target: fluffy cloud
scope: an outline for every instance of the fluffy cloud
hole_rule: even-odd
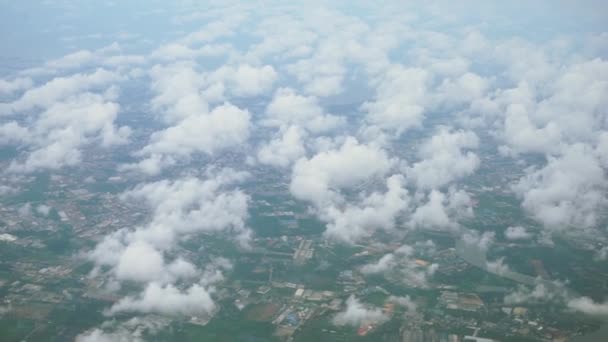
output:
[[[347,300],[345,310],[335,315],[332,321],[335,325],[349,325],[357,327],[363,323],[367,323],[382,322],[388,319],[382,312],[380,309],[367,307],[354,296],[350,296]]]
[[[98,328],[94,328],[84,333],[77,335],[75,341],[78,342],[144,342],[143,336],[149,336],[158,333],[158,331],[167,326],[168,322],[166,319],[155,317],[148,317],[143,318],[135,317],[123,322],[118,322],[115,320],[105,322]]]
[[[300,126],[313,133],[320,133],[330,131],[344,124],[345,120],[344,118],[325,113],[323,109],[319,104],[315,97],[299,95],[293,89],[287,88],[279,88],[275,94],[272,100],[266,108],[266,116],[262,122],[264,125],[272,127],[282,127],[292,125]]]
[[[418,187],[426,189],[431,189],[443,186],[455,180],[471,174],[478,168],[480,161],[476,154],[468,150],[478,148],[479,140],[475,133],[468,131],[455,131],[453,132],[446,128],[441,128],[439,132],[432,137],[421,146],[418,152],[419,156],[422,160],[414,164],[407,170],[408,176],[415,180]]]
[[[507,264],[504,263],[504,258],[500,258],[494,261],[486,261],[486,268],[489,272],[494,273],[499,275],[503,275],[511,271]]]
[[[428,282],[438,268],[438,264],[433,264],[426,266],[418,265],[412,257],[414,251],[412,247],[407,245],[403,245],[391,253],[386,254],[375,262],[363,265],[360,270],[364,274],[382,274],[386,277],[409,286],[424,287],[428,287]]]
[[[152,134],[149,144],[140,151],[137,155],[150,156],[160,156],[164,155],[174,158],[187,158],[193,153],[197,152],[211,155],[228,147],[232,147],[243,143],[248,139],[250,126],[250,113],[233,105],[227,103],[215,108],[210,112],[190,115],[177,124],[166,129]]]
[[[407,296],[402,297],[396,296],[391,296],[387,299],[390,303],[391,302],[395,303],[405,308],[410,312],[416,312],[417,308],[417,307],[416,303],[411,300],[410,296],[405,295]]]
[[[276,72],[272,66],[267,65],[260,67],[254,67],[250,65],[244,64],[236,67],[231,67],[225,66],[218,69],[209,75],[209,82],[214,83],[226,83],[226,87],[236,96],[249,97],[261,95],[269,91],[272,87],[278,76]]]
[[[428,100],[427,90],[429,79],[428,72],[422,69],[416,68],[409,68],[399,65],[394,65],[389,68],[378,82],[375,101],[363,103],[362,109],[366,112],[366,120],[369,125],[376,126],[393,134],[399,135],[409,129],[421,127],[424,117],[425,107]]]
[[[487,251],[493,244],[495,240],[495,233],[487,231],[480,234],[476,231],[469,231],[463,235],[463,241],[468,245],[475,246],[483,251]]]
[[[149,313],[161,313],[173,315],[190,315],[204,313],[214,309],[214,304],[211,297],[212,285],[223,279],[222,271],[231,268],[231,264],[225,259],[216,259],[201,270],[180,256],[168,261],[168,256],[173,254],[184,237],[202,233],[225,233],[244,246],[249,240],[251,234],[245,223],[248,207],[249,197],[239,190],[227,190],[226,187],[243,180],[248,175],[230,170],[208,171],[208,179],[204,180],[192,177],[188,177],[174,181],[161,181],[140,185],[124,193],[121,198],[126,201],[136,201],[148,207],[152,214],[151,220],[145,225],[131,229],[122,229],[106,236],[87,256],[95,265],[92,276],[106,276],[112,281],[137,283],[146,288],[138,295],[124,297],[109,310],[110,314],[126,311]],[[178,282],[191,285],[185,290],[180,290],[174,285]]]
[[[296,126],[291,126],[275,138],[270,141],[259,149],[257,157],[260,163],[281,167],[287,167],[296,160],[305,155],[306,150],[304,144],[303,138],[305,137],[305,133]]]
[[[137,297],[127,297],[120,300],[110,308],[109,313],[114,314],[121,312],[130,312],[153,313],[172,315],[198,315],[208,313],[215,309],[215,305],[210,295],[209,290],[197,284],[195,284],[183,291],[181,291],[172,285],[168,285],[162,286],[156,283],[150,283],[145,289],[141,295]]]
[[[0,95],[10,95],[17,91],[30,88],[33,86],[33,82],[31,78],[24,77],[20,77],[9,81],[10,80],[0,79]]]
[[[318,153],[310,159],[304,158],[297,161],[293,169],[290,191],[296,198],[313,202],[319,207],[340,196],[339,190],[357,185],[375,176],[381,176],[387,173],[392,166],[393,161],[389,159],[385,151],[376,146],[361,144],[354,138],[348,138],[340,148]]]
[[[391,231],[395,226],[398,218],[406,213],[408,209],[410,201],[407,190],[404,186],[404,180],[402,176],[398,175],[390,176],[386,181],[386,193],[374,192],[368,195],[366,193],[359,202],[342,206],[334,204],[320,209],[322,219],[327,222],[325,236],[341,241],[351,243],[368,237],[378,230]]]
[[[9,143],[18,142],[29,145],[30,149],[22,162],[13,161],[8,170],[15,172],[31,172],[42,169],[58,169],[64,166],[73,166],[81,161],[81,148],[92,142],[96,142],[104,147],[127,142],[131,132],[128,127],[115,128],[114,124],[119,110],[119,105],[112,101],[108,96],[89,93],[83,93],[61,101],[50,104],[47,109],[41,112],[30,127],[22,127],[12,121],[0,127],[0,141],[5,141]]]
[[[588,297],[580,297],[571,300],[567,302],[567,305],[571,310],[594,316],[608,316],[608,303],[598,303],[594,301]]]
[[[103,69],[97,69],[95,72],[88,74],[81,73],[63,77],[54,78],[43,85],[28,90],[18,99],[13,102],[0,106],[0,114],[11,114],[23,112],[38,108],[47,108],[71,96],[88,90],[97,89],[119,81],[123,78],[119,74]]]
[[[463,218],[473,216],[471,200],[469,196],[466,192],[453,188],[449,188],[447,195],[436,190],[432,190],[428,195],[428,201],[418,206],[410,217],[410,225],[414,227],[437,229],[453,229],[458,227],[457,220]]]
[[[520,226],[510,226],[505,230],[504,235],[508,240],[526,240],[531,238],[532,236],[524,227]]]
[[[367,264],[362,267],[361,272],[365,274],[369,274],[382,273],[391,269],[395,266],[395,256],[390,253],[383,256],[375,263]]]
[[[602,166],[588,146],[578,144],[566,148],[560,157],[550,157],[546,166],[540,169],[530,169],[525,176],[512,187],[518,195],[523,199],[522,206],[547,227],[553,229],[561,229],[571,226],[578,226],[584,228],[594,227],[598,219],[598,211],[606,205],[605,189],[607,184]]]

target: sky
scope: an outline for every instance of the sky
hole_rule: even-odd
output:
[[[233,265],[219,256],[201,268],[176,252],[181,241],[191,235],[212,232],[229,233],[235,244],[246,249],[255,233],[246,224],[252,197],[238,186],[251,177],[248,169],[259,166],[288,176],[289,195],[307,206],[325,225],[324,238],[351,245],[380,232],[401,236],[405,231],[429,227],[467,233],[459,222],[474,215],[472,196],[458,183],[484,166],[479,151],[485,144],[497,145],[500,155],[522,165],[523,174],[505,187],[519,200],[524,211],[548,233],[573,231],[605,237],[604,217],[607,207],[608,133],[607,129],[608,87],[608,5],[602,1],[462,1],[308,2],[154,1],[0,1],[0,103],[0,145],[16,148],[16,156],[0,166],[4,183],[0,193],[17,192],[29,175],[82,167],[88,148],[129,149],[132,161],[116,163],[116,174],[141,182],[121,195],[121,199],[142,201],[152,213],[146,223],[112,232],[83,256],[95,265],[94,276],[106,278],[110,291],[134,281],[141,289],[106,309],[108,317],[123,312],[187,315],[214,310],[213,287]],[[140,87],[150,96],[137,106],[157,128],[145,138],[143,146],[132,144],[143,128],[122,124],[132,105],[124,97],[128,87]],[[234,151],[241,153],[242,170],[192,163],[200,156],[213,159]],[[401,139],[419,131],[432,132],[409,147],[414,151],[407,159],[396,150]],[[367,269],[371,272],[389,267],[402,255],[390,254]],[[526,239],[532,234],[523,227],[510,227],[504,234],[509,239]],[[362,310],[355,297],[339,321],[347,323]],[[107,331],[96,329],[82,334],[82,341],[102,341]],[[571,305],[577,310],[605,304],[579,299]],[[441,113],[448,123],[436,127],[428,123]],[[472,234],[474,243],[485,244],[494,237]],[[362,190],[360,185],[374,180],[380,186]],[[335,110],[337,104],[349,105],[347,114]]]

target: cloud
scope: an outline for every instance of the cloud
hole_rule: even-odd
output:
[[[381,274],[389,280],[404,284],[411,287],[427,287],[429,281],[438,268],[438,264],[433,263],[427,266],[422,266],[416,263],[413,257],[414,253],[414,249],[408,245],[403,245],[391,253],[385,254],[375,262],[369,263],[364,265],[360,268],[361,273],[368,275],[375,274]]]
[[[168,325],[168,320],[162,318],[149,316],[144,318],[134,317],[122,322],[118,322],[115,320],[103,322],[100,327],[91,329],[75,337],[75,342],[144,342],[143,336],[153,336]]]
[[[48,108],[62,100],[79,93],[89,90],[97,89],[122,80],[122,78],[119,74],[103,69],[98,69],[94,72],[88,74],[80,73],[64,77],[58,77],[54,78],[43,85],[27,90],[20,98],[10,103],[0,105],[0,115],[14,114],[28,111],[37,108]]]
[[[468,131],[452,131],[447,128],[442,128],[420,147],[418,152],[419,156],[422,160],[417,162],[407,169],[407,173],[416,183],[418,187],[425,189],[434,189],[445,185],[453,181],[473,173],[479,167],[480,161],[477,155],[469,150],[478,148],[479,140],[475,133]]]
[[[276,91],[272,100],[268,105],[266,109],[266,115],[262,121],[263,125],[271,127],[283,127],[291,125],[297,125],[313,133],[321,133],[331,131],[345,124],[345,118],[325,113],[315,97],[299,95],[292,88],[281,88]]]
[[[477,247],[483,251],[487,251],[493,244],[495,240],[495,233],[487,231],[480,234],[479,232],[475,231],[469,231],[463,235],[463,240],[467,245],[471,245]]]
[[[11,80],[0,79],[0,95],[11,95],[16,92],[22,90],[31,88],[34,84],[31,78],[27,77],[18,77]]]
[[[191,60],[203,57],[215,57],[229,54],[229,53],[233,52],[233,47],[229,44],[206,44],[199,48],[193,48],[176,42],[163,45],[159,47],[151,53],[151,57],[157,60],[168,61],[187,60]]]
[[[387,301],[395,303],[407,309],[408,312],[416,312],[417,310],[417,306],[415,302],[411,300],[410,296],[407,295],[403,297],[397,296],[390,296],[387,300]]]
[[[598,211],[606,206],[606,199],[604,191],[607,185],[602,166],[589,147],[581,144],[576,144],[564,149],[563,154],[557,157],[550,157],[546,165],[540,169],[528,169],[525,176],[520,179],[512,188],[523,201],[522,205],[533,217],[550,229],[562,229],[572,226],[578,226],[582,228],[590,228],[595,226],[598,220]]]
[[[428,88],[429,76],[428,72],[423,69],[417,68],[410,68],[399,65],[392,65],[381,77],[377,82],[376,91],[376,96],[373,102],[365,102],[362,106],[362,110],[366,112],[365,119],[368,125],[376,126],[394,135],[399,135],[408,130],[414,128],[421,128],[424,117],[425,107],[428,100],[427,89]]]
[[[404,185],[404,178],[399,175],[394,175],[386,179],[386,192],[374,192],[370,194],[364,194],[358,202],[342,206],[338,204],[333,204],[327,207],[319,208],[321,219],[327,222],[325,236],[340,241],[348,243],[353,243],[362,239],[370,237],[373,233],[379,230],[390,231],[394,229],[398,218],[404,215],[409,208],[410,201],[408,192]]]
[[[145,289],[141,295],[136,297],[125,297],[110,307],[109,314],[116,314],[122,312],[130,312],[153,313],[172,315],[186,315],[190,316],[208,313],[215,309],[215,304],[210,295],[209,290],[197,284],[195,284],[183,291],[181,291],[171,284],[163,286],[156,283],[150,283]]]
[[[511,271],[507,264],[504,263],[504,258],[500,258],[494,261],[486,261],[486,267],[488,271],[499,275],[503,275],[506,273],[511,272]]]
[[[75,340],[77,342],[142,342],[144,341],[141,337],[133,336],[128,332],[105,332],[102,330],[96,328],[84,333],[77,336]]]
[[[350,296],[347,300],[345,310],[335,315],[332,321],[335,325],[343,326],[344,325],[349,325],[357,327],[364,323],[374,323],[383,322],[388,319],[382,312],[380,309],[367,307],[354,296]]]
[[[214,108],[211,112],[190,115],[175,125],[152,134],[149,143],[136,155],[146,156],[153,159],[158,158],[167,158],[182,159],[187,158],[194,153],[203,153],[211,155],[227,148],[236,146],[245,142],[249,138],[250,120],[250,113],[231,104],[226,103]],[[139,171],[155,172],[158,168],[148,168],[138,163]]]
[[[395,256],[390,253],[381,257],[376,263],[366,264],[361,269],[362,274],[369,274],[382,273],[391,269],[395,266]]]
[[[286,167],[292,164],[296,160],[305,155],[306,149],[303,141],[306,135],[298,126],[290,126],[288,128],[266,144],[260,147],[258,151],[257,157],[260,163],[280,167]]]
[[[550,284],[537,280],[537,282],[532,289],[519,285],[516,291],[505,296],[504,301],[507,304],[515,304],[535,302],[552,301],[561,303],[572,299],[572,294],[569,294],[564,283],[556,281],[551,282]]]
[[[526,240],[532,238],[532,234],[529,233],[524,227],[520,226],[510,226],[505,230],[504,235],[508,240]]]
[[[381,176],[387,173],[392,166],[393,161],[389,159],[387,153],[378,146],[361,144],[354,138],[348,137],[340,148],[318,153],[310,159],[302,158],[294,165],[290,187],[290,191],[296,198],[313,202],[319,207],[340,196],[339,190],[357,185],[375,176]]]
[[[568,301],[567,305],[569,309],[586,314],[596,316],[608,316],[608,303],[598,303],[594,301],[588,297],[580,297]]]
[[[35,118],[30,127],[22,127],[13,122],[0,126],[0,141],[11,143],[20,142],[22,146],[28,146],[30,150],[25,153],[25,160],[21,161],[13,160],[7,170],[13,172],[32,172],[42,169],[57,169],[78,164],[81,160],[81,149],[90,143],[96,143],[103,147],[126,143],[131,132],[130,128],[125,126],[117,128],[114,124],[120,108],[118,104],[112,101],[113,95],[100,95],[87,92],[72,96],[62,101],[58,101],[51,104]]]
[[[471,200],[468,194],[462,190],[457,190],[454,188],[449,188],[447,194],[433,189],[428,195],[428,201],[418,206],[412,214],[409,222],[411,226],[415,227],[435,229],[454,229],[458,227],[457,221],[462,218],[472,217],[473,215]]]
[[[214,83],[225,83],[232,94],[242,97],[251,97],[264,94],[271,90],[273,85],[278,78],[278,74],[272,66],[267,65],[260,67],[256,67],[246,64],[242,64],[235,67],[227,66],[223,66],[213,72],[209,76],[209,82]]]
[[[239,190],[228,190],[227,188],[245,179],[247,174],[225,169],[207,171],[207,179],[186,177],[172,181],[166,180],[139,185],[121,195],[122,201],[135,201],[147,207],[152,214],[150,221],[143,225],[132,229],[121,229],[106,236],[86,257],[94,263],[92,277],[106,277],[110,282],[138,284],[144,288],[143,292],[123,298],[109,309],[109,313],[128,312],[158,313],[173,315],[192,315],[208,312],[215,307],[211,297],[212,285],[223,280],[223,271],[233,267],[227,259],[214,258],[201,270],[181,256],[175,254],[184,238],[203,233],[225,234],[242,246],[247,246],[251,233],[245,222],[248,214],[249,197]]]

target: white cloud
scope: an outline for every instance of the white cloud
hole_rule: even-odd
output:
[[[287,88],[281,88],[276,91],[273,99],[266,108],[266,117],[262,120],[262,124],[271,127],[283,127],[291,125],[297,125],[304,128],[313,133],[321,133],[331,131],[345,124],[345,119],[341,117],[325,113],[315,97],[299,95],[293,89]]]
[[[369,274],[382,273],[390,270],[394,267],[396,262],[393,254],[389,253],[381,257],[376,263],[366,264],[361,268],[361,272],[365,274]]]
[[[362,109],[366,112],[366,122],[370,125],[376,126],[393,134],[398,135],[412,128],[421,128],[425,110],[429,96],[427,93],[429,80],[430,76],[426,70],[418,68],[409,68],[399,65],[393,65],[385,71],[385,72],[377,82],[375,101],[363,103]]]
[[[19,77],[9,81],[10,80],[0,79],[0,95],[11,95],[15,92],[22,90],[31,88],[34,84],[31,78],[27,77]]]
[[[233,147],[243,143],[249,138],[250,116],[249,112],[227,103],[214,108],[211,112],[190,115],[175,125],[161,131],[155,132],[150,138],[150,143],[136,154],[156,158],[162,154],[173,158],[186,158],[195,153],[203,153],[211,155],[229,147]]]
[[[49,105],[47,109],[40,113],[28,128],[23,128],[11,123],[0,126],[0,141],[21,142],[21,146],[30,146],[29,151],[25,155],[25,160],[21,161],[13,160],[8,168],[10,172],[31,172],[42,169],[58,169],[65,166],[73,166],[81,161],[81,149],[88,144],[96,142],[103,147],[126,143],[131,132],[130,128],[126,127],[117,128],[114,124],[120,108],[118,104],[110,100],[107,95],[100,95],[88,93],[83,93]],[[8,130],[6,126],[13,126],[15,130]]]
[[[215,304],[212,299],[209,290],[200,285],[195,284],[183,291],[170,284],[163,286],[156,283],[150,283],[145,289],[141,295],[136,297],[126,297],[120,300],[110,308],[109,313],[114,314],[122,312],[130,312],[153,313],[172,315],[199,315],[208,313],[215,309]]]
[[[0,114],[12,114],[24,112],[37,108],[47,108],[69,97],[87,90],[97,89],[119,81],[123,78],[116,73],[108,71],[104,69],[98,69],[94,72],[89,74],[80,73],[65,77],[60,77],[54,78],[43,85],[28,90],[18,99],[13,102],[7,104],[3,104],[0,108]]]
[[[524,227],[520,226],[511,226],[506,229],[504,233],[505,237],[509,240],[526,240],[532,238],[532,234],[529,233]]]
[[[228,44],[208,44],[198,48],[192,48],[186,45],[173,42],[175,43],[169,43],[161,46],[151,53],[151,57],[158,60],[168,61],[185,60],[191,60],[203,57],[211,57],[225,55],[230,53],[233,51],[233,47]]]
[[[260,163],[280,167],[286,167],[292,164],[296,160],[305,155],[306,151],[303,140],[306,135],[303,131],[296,126],[291,126],[282,132],[275,138],[270,141],[266,144],[260,147],[258,151],[257,157]]]
[[[410,224],[415,227],[435,229],[453,229],[458,227],[457,221],[462,218],[469,217],[473,215],[471,204],[471,200],[468,194],[461,190],[449,188],[447,195],[436,190],[432,190],[428,195],[428,201],[417,207],[411,216],[410,220]]]
[[[408,209],[410,201],[407,189],[405,189],[404,180],[402,176],[398,175],[393,175],[386,180],[386,192],[374,192],[368,195],[362,195],[360,201],[355,203],[342,206],[335,204],[319,208],[321,219],[327,222],[325,236],[331,238],[344,242],[352,243],[369,237],[378,230],[390,231],[394,229],[398,218],[404,215]]]
[[[273,85],[278,78],[278,74],[272,66],[267,65],[260,67],[256,67],[246,64],[241,64],[236,67],[228,66],[221,67],[213,72],[209,76],[209,82],[214,83],[227,83],[227,88],[231,93],[237,96],[250,97],[261,95],[266,93],[271,90]]]
[[[597,222],[599,209],[606,206],[606,198],[604,192],[607,184],[605,179],[604,172],[598,160],[594,157],[593,152],[588,146],[578,144],[566,148],[560,157],[549,157],[547,165],[540,169],[532,169],[513,186],[514,191],[523,199],[522,206],[549,229],[561,229],[572,226],[578,226],[582,228],[594,227]]]
[[[504,263],[504,258],[500,258],[494,261],[486,261],[486,267],[488,271],[499,275],[503,275],[511,271],[508,265]]]
[[[339,196],[339,190],[358,185],[375,176],[381,176],[387,173],[392,166],[393,161],[389,159],[385,151],[376,146],[360,144],[355,138],[347,138],[343,145],[338,149],[321,152],[309,159],[303,158],[297,161],[293,169],[290,191],[296,198],[313,202],[319,207]]]
[[[416,183],[418,187],[425,189],[431,189],[440,187],[465,176],[470,175],[479,167],[480,161],[476,154],[469,150],[478,148],[479,140],[475,133],[468,131],[455,131],[453,132],[446,128],[442,128],[419,148],[418,154],[422,160],[417,162],[407,169],[407,173]]]
[[[568,301],[567,305],[571,310],[594,316],[608,316],[608,303],[598,303],[594,301],[588,297],[580,297]]]
[[[143,292],[122,298],[108,310],[109,315],[124,312],[156,313],[171,315],[193,315],[210,313],[216,306],[211,297],[214,284],[223,280],[223,271],[232,268],[231,262],[223,258],[213,258],[202,271],[181,256],[174,255],[183,239],[201,233],[224,233],[244,247],[248,243],[251,233],[246,223],[249,197],[239,190],[227,190],[226,188],[245,179],[247,174],[225,169],[208,171],[206,180],[188,177],[172,181],[166,180],[139,185],[121,195],[123,201],[136,201],[148,207],[152,214],[151,220],[144,225],[130,229],[121,229],[105,237],[86,257],[95,264],[91,277],[107,277],[108,283],[119,285],[125,282],[138,284],[144,288]]]
[[[416,312],[417,310],[417,306],[415,302],[408,296],[407,295],[403,297],[395,296],[390,296],[387,300],[387,301],[395,303],[407,309],[407,311],[412,312]]]
[[[475,231],[469,231],[463,235],[463,241],[468,245],[475,246],[483,251],[487,251],[494,243],[495,239],[495,233],[487,231],[480,234],[479,232]]]
[[[335,315],[332,321],[335,325],[349,325],[357,327],[363,323],[377,323],[386,321],[388,318],[384,315],[380,309],[376,308],[367,307],[354,296],[350,296],[347,300],[345,310]]]

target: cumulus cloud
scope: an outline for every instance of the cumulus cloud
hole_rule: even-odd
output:
[[[404,215],[409,208],[410,201],[407,189],[404,186],[404,178],[399,175],[393,175],[386,180],[386,192],[374,192],[365,196],[358,202],[342,206],[334,204],[323,208],[319,208],[322,220],[327,221],[325,236],[341,241],[351,243],[370,236],[377,230],[390,231],[395,228],[398,218]]]
[[[354,296],[350,296],[347,300],[345,310],[335,315],[332,321],[335,325],[349,325],[357,327],[364,323],[374,323],[386,321],[388,318],[383,314],[381,310],[377,308],[367,307]]]
[[[109,95],[92,94],[87,92],[73,96],[67,99],[49,104],[48,108],[39,114],[36,119],[30,127],[23,127],[13,122],[0,126],[0,141],[5,141],[10,144],[17,142],[30,147],[23,161],[12,161],[8,170],[15,172],[31,172],[42,169],[58,169],[64,166],[73,166],[81,161],[81,151],[84,146],[93,142],[106,147],[126,143],[131,132],[130,128],[125,126],[117,128],[114,124],[120,108]]]
[[[384,150],[374,145],[361,144],[354,138],[350,137],[337,149],[321,152],[310,158],[302,158],[294,165],[290,187],[291,193],[298,199],[310,201],[320,206],[340,196],[339,190],[357,185],[375,176],[381,176],[387,173],[392,166],[393,162]]]
[[[467,217],[472,217],[473,214],[470,196],[464,190],[457,190],[454,188],[449,188],[447,194],[433,189],[428,195],[428,201],[418,206],[410,217],[410,225],[414,227],[437,229],[454,229],[458,227],[458,220]]]
[[[594,157],[592,149],[585,145],[577,144],[566,148],[560,157],[550,157],[546,166],[540,169],[529,169],[526,175],[519,180],[513,187],[514,191],[523,199],[522,206],[547,228],[556,229],[561,229],[572,226],[578,226],[584,228],[591,228],[597,223],[599,209],[606,207],[606,197],[604,191],[607,185],[603,170],[598,159]]]
[[[419,156],[422,160],[414,164],[407,170],[408,176],[415,180],[418,187],[426,189],[431,189],[443,186],[455,180],[471,174],[479,167],[480,161],[477,155],[469,150],[478,148],[479,140],[475,133],[468,131],[451,131],[446,128],[441,128],[438,133],[433,136],[421,146],[418,152]]]
[[[306,135],[298,126],[290,126],[275,138],[271,140],[266,144],[261,147],[258,151],[257,157],[260,163],[280,167],[286,167],[292,164],[296,160],[305,155],[306,149],[303,141]]]
[[[500,275],[503,275],[511,271],[507,264],[504,263],[504,258],[500,258],[494,261],[487,261],[486,264],[486,269],[490,272]]]
[[[276,92],[272,100],[268,105],[266,109],[266,115],[261,124],[272,127],[283,127],[291,125],[297,125],[313,133],[319,133],[328,132],[344,124],[346,120],[341,117],[325,113],[315,97],[300,95],[290,88],[280,88]]]
[[[181,256],[170,258],[184,237],[202,233],[216,233],[225,234],[245,247],[252,234],[246,224],[249,197],[239,190],[230,190],[226,188],[245,179],[247,174],[225,169],[208,171],[207,179],[187,177],[173,181],[166,180],[139,185],[123,194],[121,198],[126,201],[136,201],[148,207],[152,214],[151,220],[146,224],[132,229],[122,229],[106,236],[87,256],[95,265],[92,276],[106,276],[112,281],[137,283],[144,287],[143,292],[123,298],[109,309],[110,314],[126,311],[175,315],[191,315],[204,313],[214,309],[215,305],[211,297],[212,285],[223,279],[223,271],[233,267],[226,259],[217,258],[201,270]],[[190,284],[188,288],[176,287],[177,282],[184,285]]]
[[[243,64],[235,67],[227,66],[220,67],[209,75],[209,82],[214,83],[226,83],[226,88],[236,96],[249,97],[260,95],[270,91],[278,77],[277,73],[273,67],[268,65],[260,67],[255,67],[247,64]]]
[[[171,284],[163,286],[156,283],[150,283],[145,289],[142,294],[136,297],[126,297],[120,300],[110,308],[109,313],[114,314],[121,312],[129,312],[156,313],[170,315],[198,315],[211,312],[216,307],[210,295],[209,290],[197,284],[195,284],[183,291],[181,291]]]
[[[0,79],[0,95],[11,95],[16,92],[22,90],[31,88],[34,84],[31,78],[27,77],[20,77],[10,80]]]
[[[118,322],[115,320],[103,322],[100,327],[91,329],[75,337],[75,342],[144,342],[143,336],[148,336],[156,334],[159,330],[167,326],[168,322],[166,319],[148,316],[143,318],[135,317],[123,322]]]
[[[423,69],[415,68],[408,68],[401,65],[392,65],[382,76],[377,82],[376,97],[374,101],[364,103],[362,108],[366,113],[366,120],[369,125],[376,126],[392,134],[399,135],[409,129],[421,127],[424,117],[425,107],[428,100],[427,93],[429,78],[428,72]]]
[[[532,236],[524,227],[520,226],[510,226],[505,230],[504,235],[508,240],[526,240],[531,238]]]
[[[416,312],[417,310],[417,306],[415,302],[408,296],[407,295],[403,297],[397,296],[390,296],[387,300],[387,301],[395,303],[407,309],[408,312]]]
[[[580,297],[571,300],[567,302],[568,309],[586,314],[596,316],[608,316],[608,303],[598,303],[594,301],[588,297]]]
[[[58,77],[54,78],[43,85],[27,90],[20,98],[10,103],[0,105],[0,114],[12,114],[31,110],[37,108],[47,108],[62,100],[74,95],[88,90],[97,89],[119,81],[123,78],[119,74],[103,69],[97,69],[95,72],[87,74],[81,73],[63,77]]]
[[[395,266],[395,256],[390,253],[383,256],[375,263],[367,264],[362,267],[361,270],[362,273],[367,274],[381,273],[391,269]]]
[[[197,152],[211,155],[229,147],[235,146],[243,143],[248,139],[250,126],[250,113],[233,105],[227,103],[215,108],[210,112],[190,115],[175,125],[161,131],[155,132],[150,138],[150,143],[136,154],[143,156],[149,156],[153,158],[187,158],[192,154]]]
[[[480,234],[479,232],[475,231],[469,231],[463,235],[463,240],[466,244],[474,246],[482,250],[482,251],[486,251],[492,246],[495,241],[495,233],[487,231]]]
[[[392,253],[384,254],[381,258],[374,262],[363,265],[360,270],[364,274],[368,275],[375,274],[381,274],[385,277],[391,280],[411,286],[422,287],[427,287],[430,280],[438,268],[438,264],[422,265],[417,264],[413,257],[414,251],[412,247],[408,245],[402,245]]]

